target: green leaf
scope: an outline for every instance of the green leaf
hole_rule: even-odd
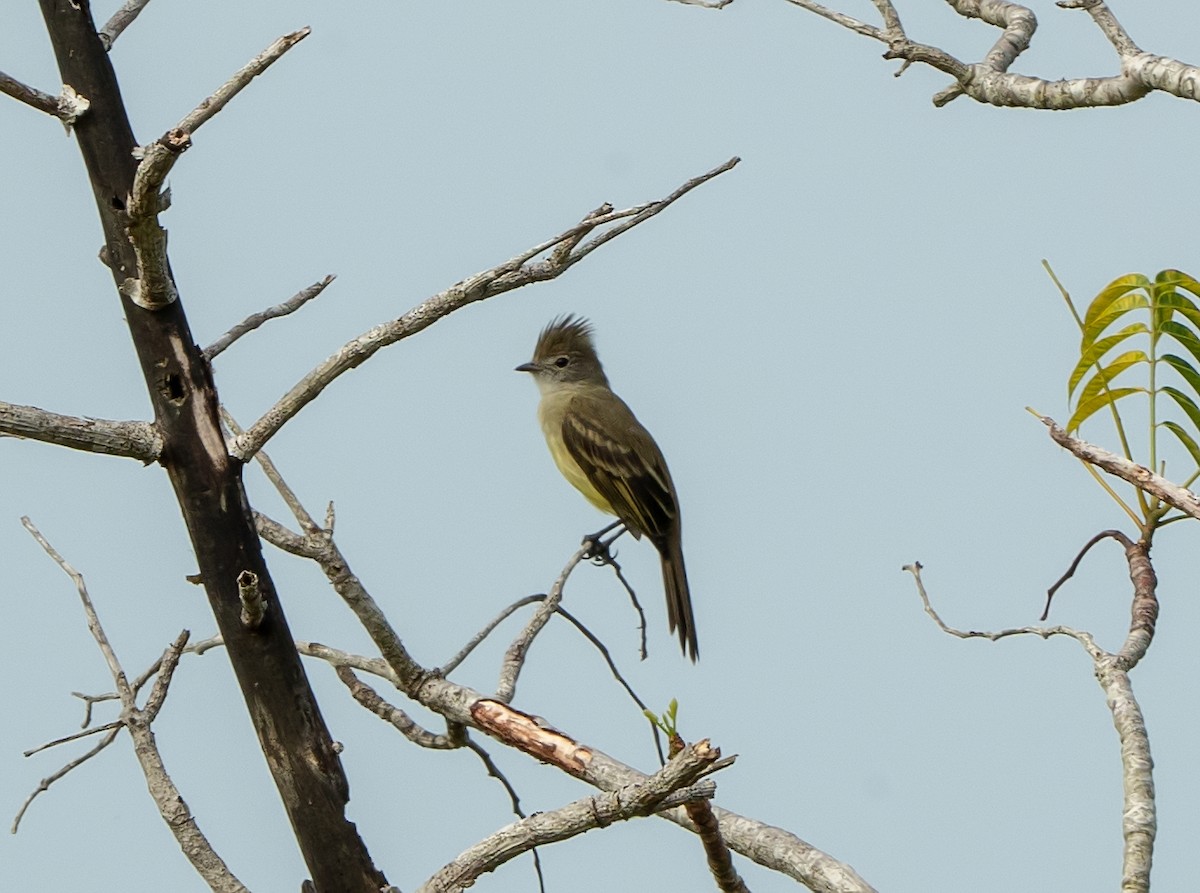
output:
[[[1200,308],[1189,297],[1172,289],[1156,287],[1154,296],[1155,310],[1155,331],[1159,330],[1166,321],[1171,319],[1174,313],[1178,313],[1184,317],[1196,328],[1200,328]]]
[[[1098,368],[1082,389],[1077,399],[1079,404],[1087,402],[1103,390],[1118,376],[1132,366],[1142,363],[1149,363],[1149,359],[1146,353],[1140,350],[1126,352],[1118,356],[1107,365]]]
[[[1138,387],[1129,387],[1109,390],[1100,393],[1088,401],[1081,401],[1068,422],[1067,429],[1068,435],[1078,430],[1083,421],[1099,410],[1130,394],[1137,393],[1146,393],[1146,389]]]
[[[1189,275],[1177,270],[1169,269],[1158,272],[1154,282],[1174,288],[1183,288],[1200,298],[1200,282]]]
[[[1144,323],[1138,322],[1127,326],[1116,333],[1094,342],[1082,355],[1071,375],[1069,381],[1068,395],[1070,396],[1089,369],[1098,363],[1101,358],[1113,347],[1135,334],[1144,333],[1149,331]]]
[[[1200,396],[1200,374],[1195,367],[1179,356],[1172,354],[1166,354],[1158,359],[1173,368],[1188,384],[1197,396]]]
[[[1200,363],[1200,339],[1195,332],[1175,320],[1170,320],[1163,323],[1160,328],[1162,333],[1171,337],[1187,350]]]
[[[1171,431],[1176,436],[1195,462],[1198,468],[1200,468],[1200,446],[1183,427],[1172,421],[1165,421],[1160,424]]]
[[[1129,292],[1139,289],[1149,291],[1152,283],[1142,274],[1129,274],[1115,280],[1105,287],[1091,302],[1085,315],[1083,326],[1085,330],[1092,329],[1097,321],[1103,316],[1108,315],[1114,303],[1124,298]]]
[[[1121,298],[1108,304],[1106,312],[1098,316],[1090,322],[1086,322],[1082,332],[1080,352],[1086,352],[1092,343],[1102,336],[1106,329],[1124,315],[1132,310],[1147,309],[1151,307],[1150,301],[1143,293],[1128,294]]]
[[[1160,390],[1171,396],[1180,407],[1186,413],[1196,430],[1200,430],[1200,407],[1187,395],[1175,388],[1168,386],[1164,386]]]

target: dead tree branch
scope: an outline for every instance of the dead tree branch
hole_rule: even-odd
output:
[[[1190,517],[1200,519],[1200,498],[1190,490],[1174,483],[1143,466],[1068,434],[1051,417],[1039,416],[1042,423],[1046,425],[1053,440],[1082,460],[1124,480],[1179,510]]]
[[[1057,635],[1065,635],[1079,642],[1092,659],[1094,674],[1105,696],[1119,738],[1124,794],[1122,816],[1124,847],[1122,890],[1147,893],[1157,822],[1153,780],[1153,763],[1144,718],[1133,691],[1129,671],[1144,655],[1152,640],[1158,611],[1155,576],[1146,547],[1119,534],[1115,537],[1124,546],[1134,590],[1129,631],[1119,652],[1111,653],[1099,647],[1091,634],[1066,627],[1027,627],[994,632],[963,631],[947,626],[932,607],[921,577],[922,567],[918,561],[902,568],[913,575],[925,611],[945,633],[961,638],[982,638],[994,641],[1013,635],[1038,635],[1045,639]]]
[[[916,61],[950,75],[956,83],[938,93],[932,101],[939,107],[964,94],[982,103],[998,106],[1054,110],[1124,105],[1157,91],[1200,102],[1200,70],[1196,66],[1140,50],[1102,0],[1064,0],[1056,5],[1064,9],[1080,9],[1087,12],[1115,50],[1120,73],[1106,77],[1087,77],[1052,80],[1009,72],[1009,68],[1030,45],[1037,28],[1037,19],[1029,8],[1006,0],[946,0],[947,6],[964,18],[980,20],[1001,30],[1000,36],[984,58],[975,63],[964,62],[944,50],[911,39],[901,25],[891,0],[873,0],[886,25],[877,27],[810,0],[786,0],[793,5],[805,9],[854,32],[888,45],[883,58],[903,60],[899,74]]]
[[[0,401],[0,437],[7,436],[40,441],[83,451],[134,458],[148,464],[157,461],[163,451],[163,437],[154,424],[138,421],[116,421],[63,415],[35,407],[8,403]]]
[[[163,192],[164,181],[180,155],[190,147],[194,132],[219,112],[245,87],[298,42],[308,36],[310,29],[305,28],[280,38],[252,60],[158,140],[137,150],[139,159],[127,203],[128,238],[136,257],[136,276],[127,277],[120,284],[122,293],[138,306],[150,310],[158,310],[176,301],[178,296],[167,260],[166,232],[158,222],[158,215],[169,206],[169,196]]]
[[[136,18],[148,4],[151,0],[128,0],[114,13],[100,31],[99,36],[106,49],[110,50],[117,38]]]
[[[456,893],[467,889],[481,876],[534,847],[568,839],[590,830],[604,827],[615,822],[652,814],[672,795],[685,789],[708,771],[720,756],[720,751],[705,740],[687,748],[653,775],[605,794],[588,796],[558,809],[536,814],[507,826],[469,849],[440,870],[418,889],[418,893]],[[683,794],[686,799],[711,796],[711,789],[699,788]]]
[[[50,557],[74,582],[87,620],[88,627],[106,661],[122,706],[119,724],[129,732],[150,793],[159,809],[160,814],[194,868],[211,888],[219,893],[249,893],[219,857],[199,828],[165,768],[151,726],[165,700],[171,679],[189,636],[186,630],[181,633],[163,655],[157,679],[144,708],[138,708],[134,691],[104,631],[87,589],[84,577],[56,551],[28,517],[22,517],[22,524]],[[92,751],[60,770],[59,777],[111,743],[118,730],[114,729]],[[38,790],[44,790],[48,782],[44,781]]]
[[[60,116],[59,102],[58,98],[21,82],[0,71],[0,92],[5,94],[40,111],[47,113],[56,117]]]
[[[231,453],[243,462],[247,461],[289,420],[339,376],[365,362],[381,349],[419,332],[458,309],[532,283],[555,279],[596,249],[631,228],[658,214],[690,191],[734,167],[741,160],[735,157],[715,168],[686,182],[665,198],[619,211],[606,205],[586,215],[580,223],[496,266],[470,277],[427,299],[397,319],[377,326],[347,343],[304,377],[242,435],[235,439]],[[570,251],[557,251],[562,245],[570,245]]]
[[[135,158],[137,146],[111,59],[92,20],[89,5],[68,0],[39,0],[62,80],[92,104],[73,129],[86,166],[104,236],[104,256],[122,298],[121,311],[129,328],[163,442],[164,465],[179,504],[206,592],[263,751],[317,890],[377,891],[386,884],[345,810],[350,793],[338,754],[306,677],[263,554],[241,478],[241,463],[229,458],[218,419],[219,402],[209,366],[198,348],[175,289],[165,257],[152,257],[159,242],[157,215],[164,205],[160,185],[174,158],[166,145]],[[256,575],[268,619],[252,630],[241,624],[237,579],[244,571]],[[184,120],[174,149],[181,151],[198,125],[210,118],[244,84],[237,78]],[[239,73],[247,82],[255,69]]]
[[[203,350],[204,359],[211,361],[240,338],[264,324],[268,320],[291,314],[318,296],[337,278],[331,274],[302,290],[283,302],[251,315],[239,323]]]

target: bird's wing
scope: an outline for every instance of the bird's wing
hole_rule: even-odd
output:
[[[677,523],[678,511],[667,466],[657,444],[624,403],[614,396],[616,408],[606,399],[603,413],[597,413],[588,404],[597,398],[576,395],[564,414],[562,429],[563,439],[568,451],[593,485],[610,504],[615,513],[635,535],[646,534],[656,543],[668,537]]]

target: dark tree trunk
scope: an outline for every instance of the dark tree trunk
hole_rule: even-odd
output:
[[[123,307],[165,445],[162,461],[172,483],[194,548],[204,586],[259,739],[317,890],[326,893],[378,891],[387,882],[371,861],[354,825],[345,818],[348,784],[303,669],[266,566],[242,482],[240,464],[227,455],[217,418],[218,401],[209,368],[193,340],[179,300],[157,310],[144,309],[122,294]],[[96,32],[87,0],[39,0],[64,82],[90,101],[90,107],[74,127],[93,188],[105,237],[105,257],[118,286],[138,275],[125,212],[137,163],[132,154],[136,144],[111,63]],[[267,607],[264,621],[252,631],[241,623],[237,577],[246,570],[256,575]]]

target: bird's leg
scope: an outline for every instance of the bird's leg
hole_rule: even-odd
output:
[[[609,551],[611,544],[628,530],[622,522],[618,520],[598,531],[583,538],[582,543],[586,548],[586,557],[601,565],[612,563],[613,559]],[[605,535],[617,528],[621,528],[606,540]]]

